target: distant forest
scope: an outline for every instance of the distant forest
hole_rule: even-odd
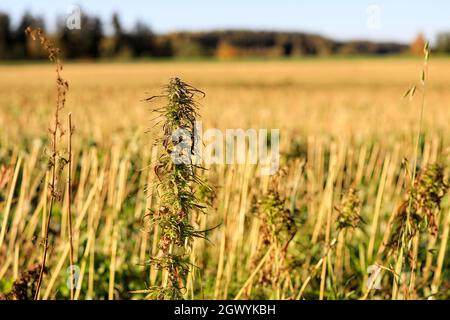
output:
[[[50,37],[61,47],[65,59],[81,59],[116,58],[121,59],[147,57],[213,57],[224,58],[247,57],[275,57],[345,55],[374,55],[412,53],[421,53],[425,39],[421,35],[410,45],[396,43],[361,41],[339,42],[319,35],[297,32],[280,32],[236,30],[228,31],[192,32],[180,32],[164,34],[155,34],[147,24],[139,22],[130,30],[124,29],[117,14],[114,14],[107,23],[112,25],[113,34],[105,34],[104,29],[104,23],[98,17],[85,15],[81,16],[81,30],[69,30],[66,26],[65,21],[61,19],[58,23],[56,31]],[[25,13],[17,25],[13,26],[7,13],[0,13],[0,60],[44,59],[45,55],[38,46],[25,36],[24,30],[28,26],[39,27],[46,31],[44,20],[40,17]],[[442,33],[437,36],[435,51],[450,53],[450,33]]]

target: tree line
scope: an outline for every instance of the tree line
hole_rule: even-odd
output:
[[[417,40],[410,46],[405,44],[362,41],[353,41],[341,42],[317,35],[298,32],[282,32],[238,30],[199,32],[179,32],[164,34],[155,34],[149,26],[142,22],[137,22],[131,30],[126,30],[122,25],[118,15],[114,13],[109,22],[112,26],[112,34],[105,34],[104,24],[99,17],[83,14],[80,20],[81,29],[67,29],[65,19],[58,19],[56,31],[50,36],[62,50],[65,59],[131,58],[150,57],[212,57],[227,58],[253,56],[268,57],[282,57],[312,55],[359,55],[364,54],[375,55],[414,52],[414,48],[417,44]],[[45,54],[25,36],[24,31],[27,26],[40,27],[45,31],[46,27],[44,21],[41,17],[26,13],[22,17],[17,25],[13,26],[8,14],[0,12],[0,60],[6,60],[45,59]],[[441,52],[450,53],[450,33],[443,33],[438,35],[435,50]]]

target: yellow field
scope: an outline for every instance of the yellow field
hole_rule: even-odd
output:
[[[399,59],[383,60],[326,60],[298,62],[264,62],[196,63],[88,64],[69,64],[65,66],[64,75],[70,86],[66,111],[73,111],[77,129],[82,130],[77,136],[87,135],[100,141],[110,137],[117,131],[148,128],[151,117],[148,111],[151,107],[140,100],[159,93],[170,77],[178,76],[187,82],[206,92],[206,98],[200,101],[203,106],[201,113],[204,121],[220,128],[249,127],[275,127],[307,135],[324,133],[339,136],[346,134],[359,136],[370,135],[380,137],[416,132],[418,99],[413,103],[401,99],[404,92],[419,80],[422,60],[404,60]],[[36,65],[0,66],[0,98],[2,135],[7,134],[8,139],[43,134],[42,126],[46,126],[51,119],[48,112],[52,108],[54,100],[54,73],[51,65]],[[426,127],[435,130],[449,130],[450,113],[447,103],[450,81],[450,61],[446,59],[437,59],[430,64],[427,98]]]
[[[195,214],[191,220],[200,230],[220,225],[207,234],[211,243],[196,239],[190,259],[198,268],[191,272],[186,283],[185,297],[199,299],[262,298],[354,299],[361,298],[449,298],[450,265],[448,243],[450,208],[448,196],[443,198],[441,210],[437,210],[438,233],[434,236],[424,229],[412,239],[412,264],[404,260],[397,285],[394,270],[399,259],[386,255],[386,242],[390,235],[397,208],[406,199],[410,173],[401,163],[413,164],[422,95],[420,85],[412,101],[401,97],[412,84],[419,84],[422,59],[399,59],[214,62],[178,62],[111,64],[67,63],[62,74],[70,86],[61,119],[62,127],[67,128],[67,113],[72,111],[74,127],[74,165],[73,202],[75,257],[80,284],[74,296],[79,299],[124,299],[145,297],[131,292],[162,283],[163,276],[158,270],[137,264],[157,254],[158,230],[141,224],[147,208],[158,208],[159,199],[153,188],[156,177],[150,165],[156,161],[157,151],[152,145],[158,131],[145,132],[153,126],[151,109],[162,104],[142,101],[146,97],[159,94],[169,78],[177,76],[207,94],[199,102],[204,128],[279,128],[281,137],[281,173],[276,180],[259,176],[254,165],[212,165],[204,175],[215,188],[217,195],[207,215]],[[0,291],[9,292],[15,278],[41,260],[42,241],[50,175],[46,167],[46,155],[50,147],[47,128],[51,125],[55,98],[54,69],[50,64],[0,66],[0,169],[5,171],[5,185],[0,182]],[[447,167],[444,171],[447,180],[450,160],[450,59],[431,59],[426,87],[423,136],[418,162],[420,169],[437,162]],[[64,171],[58,182],[63,193],[52,218],[48,270],[43,280],[41,298],[69,298],[67,285],[69,260],[66,178]],[[269,193],[272,182],[278,184],[278,194],[294,217],[297,232],[284,252],[276,243],[269,247],[263,240],[264,221],[254,207]],[[344,196],[350,188],[356,189],[362,205],[361,214],[365,223],[358,228],[338,232],[335,225]],[[380,273],[380,288],[367,290],[370,265]],[[65,152],[68,136],[63,136],[59,145],[61,153]]]

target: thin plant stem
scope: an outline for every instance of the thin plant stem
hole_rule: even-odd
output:
[[[50,192],[51,190],[50,199],[50,204],[47,216],[45,230],[44,247],[42,257],[41,267],[35,294],[34,300],[38,300],[43,276],[46,263],[49,243],[49,229],[55,198],[54,192],[56,177],[56,150],[57,136],[58,116],[57,117],[58,112],[56,112],[55,117],[55,126],[52,135],[53,142],[52,145],[53,150],[52,151],[52,160],[53,164],[52,169],[52,177],[50,185]]]
[[[264,265],[272,250],[275,246],[273,245],[271,245],[264,256],[256,267],[255,269],[246,281],[235,297],[234,300],[238,300],[241,296],[247,287],[249,286],[253,279]]]
[[[428,41],[424,47],[424,63],[422,71],[421,81],[422,89],[422,97],[419,112],[419,120],[417,136],[415,147],[415,152],[413,162],[412,174],[411,181],[411,189],[413,188],[417,172],[417,166],[419,154],[420,143],[420,139],[422,134],[423,126],[423,117],[425,105],[426,87],[426,79],[428,71],[428,62],[429,54]],[[410,228],[410,214],[412,206],[412,197],[410,197],[408,203],[408,209],[406,212],[406,229]],[[396,269],[395,271],[399,274],[401,274],[403,261],[403,249],[401,254],[398,255],[398,259],[396,265]],[[398,292],[396,283],[394,283],[393,288],[392,295],[392,299],[397,299]],[[402,246],[405,246],[406,238],[406,232],[403,232],[402,237]],[[396,281],[394,278],[394,282]]]
[[[73,135],[72,128],[72,115],[73,114],[69,113],[68,118],[68,128],[69,132],[68,137],[68,193],[67,197],[68,207],[68,219],[69,235],[70,257],[70,278],[71,276],[70,295],[72,301],[74,298],[74,287],[75,283],[74,278],[74,272],[73,268],[74,266],[73,243],[72,217],[71,204],[72,182],[72,133]]]
[[[60,51],[44,34],[41,29],[32,29],[31,27],[27,27],[25,33],[30,36],[33,40],[37,40],[47,53],[50,61],[51,61],[55,64],[56,80],[56,101],[54,111],[54,127],[49,129],[51,136],[52,143],[49,167],[51,167],[52,176],[50,186],[50,204],[47,217],[44,234],[44,246],[40,271],[35,293],[34,298],[35,300],[39,299],[39,295],[45,270],[49,244],[49,230],[54,203],[59,197],[56,188],[57,165],[57,161],[59,157],[57,148],[58,136],[59,130],[62,136],[63,132],[59,122],[59,112],[64,108],[66,92],[68,91],[68,82],[61,77],[62,64],[60,60]],[[64,165],[63,161],[60,165]]]

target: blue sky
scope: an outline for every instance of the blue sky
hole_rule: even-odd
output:
[[[15,24],[23,12],[27,10],[44,17],[50,30],[54,27],[57,16],[66,16],[71,5],[79,5],[83,11],[100,16],[104,22],[109,22],[112,12],[118,12],[124,25],[130,28],[138,19],[150,25],[154,31],[159,32],[186,30],[200,30],[234,28],[299,31],[314,32],[342,40],[353,39],[389,40],[408,42],[415,38],[417,32],[422,32],[432,41],[439,31],[450,31],[450,0],[444,0],[341,0],[311,0],[307,1],[293,0],[154,0],[147,1],[131,0],[38,0],[0,0],[0,11],[10,13]],[[105,25],[107,31],[109,26]]]

